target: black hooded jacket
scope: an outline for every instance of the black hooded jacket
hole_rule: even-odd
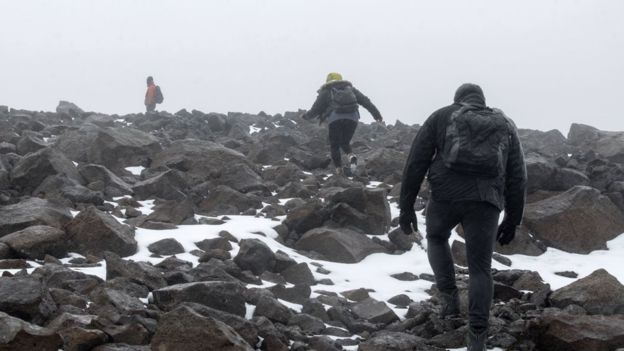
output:
[[[331,95],[330,91],[332,87],[339,87],[348,85],[353,87],[353,91],[357,99],[357,103],[367,109],[376,120],[381,120],[381,115],[379,111],[369,98],[354,87],[352,85],[349,81],[342,80],[338,81],[334,81],[324,84],[318,91],[317,97],[313,105],[310,109],[304,116],[304,118],[311,118],[318,117],[322,122],[332,113],[331,104]]]
[[[505,173],[493,178],[481,178],[455,172],[445,166],[441,151],[444,146],[446,130],[453,112],[460,108],[462,103],[467,103],[478,108],[487,109],[483,92],[479,86],[472,84],[464,84],[457,90],[453,104],[435,111],[425,122],[415,137],[404,169],[400,199],[400,211],[413,211],[413,206],[423,180],[427,171],[433,199],[439,201],[485,201],[506,212],[505,221],[508,225],[520,225],[524,208],[526,184],[527,177],[522,148],[518,137],[516,128],[512,121],[508,119],[511,130],[511,136],[510,145],[507,151],[507,159]]]

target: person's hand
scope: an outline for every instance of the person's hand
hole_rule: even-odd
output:
[[[497,240],[500,245],[503,246],[508,244],[514,239],[516,230],[516,226],[514,225],[509,225],[504,222],[506,221],[504,221],[499,225],[497,233]]]
[[[414,231],[418,232],[417,220],[415,212],[413,210],[409,211],[401,211],[399,218],[399,225],[404,234],[409,235]]]

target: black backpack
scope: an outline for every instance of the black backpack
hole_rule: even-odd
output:
[[[510,123],[502,111],[495,109],[480,109],[464,103],[461,108],[452,113],[446,131],[443,152],[442,156],[446,167],[459,173],[485,177],[495,177],[504,174],[508,150],[511,137],[511,128]]]
[[[334,111],[340,113],[348,113],[356,111],[358,107],[357,98],[355,94],[353,86],[349,85],[344,85],[339,87],[331,87],[330,90],[331,106]]]
[[[164,101],[164,97],[162,93],[161,88],[158,86],[156,86],[155,97],[155,102],[159,104],[163,102]]]

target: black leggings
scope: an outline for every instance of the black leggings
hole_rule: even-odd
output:
[[[350,144],[352,138],[357,127],[357,121],[346,119],[340,119],[334,121],[329,124],[329,137],[331,156],[335,167],[341,167],[341,157],[340,148],[345,154],[350,154],[352,151]]]

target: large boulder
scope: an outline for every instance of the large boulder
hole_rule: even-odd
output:
[[[273,142],[264,140],[254,145],[249,154],[249,159],[258,164],[268,165],[282,162],[289,148],[294,141],[295,140],[288,140],[292,138],[285,136],[284,137]]]
[[[20,319],[11,316],[3,312],[0,312],[0,344],[0,350],[19,350],[57,351],[62,348],[63,344],[61,337],[55,330],[46,328],[31,324]]]
[[[85,204],[102,205],[104,202],[103,196],[100,192],[94,191],[63,175],[57,174],[59,175],[48,176],[32,193],[40,196],[44,196],[47,200],[65,203],[70,203],[74,206],[79,203]]]
[[[332,160],[323,152],[323,153],[307,151],[294,147],[289,149],[287,156],[291,162],[304,169],[309,171],[317,169],[324,169],[328,167]]]
[[[107,320],[113,323],[118,323],[123,315],[141,314],[145,312],[146,307],[139,299],[123,291],[112,288],[104,287],[98,287],[89,292],[89,299],[92,303],[89,305],[88,310],[90,314],[98,315],[98,318],[103,321]]]
[[[242,193],[228,186],[220,185],[210,192],[210,194],[198,204],[198,209],[200,213],[210,215],[235,214],[239,214],[251,208],[255,209],[262,208],[262,200],[258,197],[254,195]]]
[[[77,130],[70,130],[60,136],[54,146],[74,161],[78,162],[99,164],[116,173],[122,174],[127,166],[149,165],[150,160],[162,149],[157,138],[151,135],[132,128],[124,127],[100,127],[94,124],[87,123]]]
[[[325,227],[321,227],[306,232],[296,243],[295,247],[299,250],[312,251],[321,254],[328,260],[336,262],[349,263],[356,263],[373,253],[386,252],[383,247],[375,243],[365,235],[359,233],[348,229],[334,229]]]
[[[155,167],[164,166],[182,171],[189,177],[192,186],[206,181],[210,181],[217,185],[226,185],[242,192],[259,189],[264,189],[263,183],[253,164],[241,153],[212,142],[194,139],[186,139],[173,142],[171,146],[159,153],[154,159],[151,166]]]
[[[368,298],[364,300],[357,303],[352,307],[352,311],[360,318],[368,321],[372,323],[377,323],[388,324],[393,322],[399,320],[399,317],[383,302],[375,300],[371,298]]]
[[[38,133],[29,132],[25,132],[19,140],[16,145],[16,152],[20,155],[26,155],[29,153],[35,152],[42,149],[46,148],[48,146],[46,142],[42,139]]]
[[[601,195],[597,189],[585,186],[577,186],[562,194],[529,204],[526,208],[524,219],[524,223],[532,234],[549,246],[570,252],[579,253],[588,253],[594,250],[607,248],[606,242],[624,233],[624,217],[619,209],[607,196]]]
[[[245,239],[240,241],[240,248],[238,253],[234,260],[234,261],[242,270],[249,270],[255,274],[259,275],[268,270],[270,271],[274,268],[276,261],[275,255],[269,247],[262,241],[258,239]]]
[[[0,236],[15,232],[31,226],[40,225],[45,225],[57,228],[61,228],[73,218],[68,209],[57,204],[38,198],[28,198],[18,203],[0,207]]]
[[[145,219],[147,221],[161,222],[177,224],[181,224],[190,219],[194,219],[194,214],[193,203],[189,200],[177,201],[171,200],[173,201],[167,201],[160,203],[153,208],[153,212],[148,215]]]
[[[26,276],[27,277],[0,277],[0,310],[10,314],[14,316],[36,324],[41,324],[51,317],[56,310],[56,306],[46,286],[38,279]]]
[[[365,167],[368,173],[369,174],[377,179],[382,180],[387,177],[401,172],[404,166],[407,155],[392,149],[385,148],[381,148],[364,155],[364,159]]]
[[[624,315],[620,314],[611,316],[594,315],[575,315],[559,312],[548,314],[539,318],[532,326],[535,335],[534,340],[538,349],[551,350],[587,350],[606,351],[617,350],[624,345]]]
[[[395,332],[383,332],[375,334],[370,338],[360,344],[358,350],[363,351],[412,351],[416,350],[423,351],[440,351],[445,350],[434,346],[427,345],[425,339],[407,333]]]
[[[229,326],[211,317],[202,315],[185,306],[181,306],[170,312],[163,315],[159,322],[157,331],[152,339],[151,344],[151,349],[164,351],[171,350],[199,351],[210,350],[247,351],[253,350],[249,344],[237,333]]]
[[[66,225],[66,231],[78,253],[93,255],[101,257],[105,251],[110,251],[122,256],[126,256],[133,255],[137,250],[137,243],[134,237],[134,229],[126,225],[119,223],[114,217],[107,213],[101,211],[91,206],[80,212],[73,220]]]
[[[69,268],[62,265],[52,264],[46,264],[37,268],[32,272],[31,276],[39,279],[44,283],[46,287],[51,289],[55,288],[68,290],[80,294],[86,294],[104,282],[96,276],[86,274]]]
[[[292,311],[286,306],[273,297],[261,295],[256,304],[256,307],[252,316],[257,317],[261,316],[267,318],[273,322],[284,324],[287,324],[289,320],[293,315]]]
[[[243,296],[244,288],[240,283],[233,282],[213,281],[203,281],[194,283],[178,284],[159,289],[152,292],[155,304],[160,308],[166,310],[170,310],[184,302],[193,302],[201,304],[223,311],[244,317],[246,312],[245,301]]]
[[[211,317],[224,323],[231,327],[251,345],[256,345],[258,342],[258,329],[252,322],[242,317],[229,313],[211,308],[207,306],[195,303],[186,302],[181,305],[188,307],[199,314],[206,317]]]
[[[46,148],[30,154],[20,159],[11,172],[12,184],[21,188],[27,192],[32,192],[43,182],[46,177],[56,175],[63,175],[79,183],[83,181],[75,165],[63,154],[51,148]]]
[[[306,175],[303,172],[298,166],[293,163],[288,162],[287,164],[283,165],[275,166],[271,166],[263,169],[262,174],[263,179],[273,182],[279,186],[284,186],[291,182],[300,182],[298,181]]]
[[[518,134],[525,153],[535,152],[550,158],[561,156],[571,152],[572,147],[567,142],[565,136],[560,131],[556,129],[544,132],[543,131],[526,129],[518,129]]]
[[[373,234],[380,235],[386,233],[390,226],[391,218],[389,205],[386,197],[387,193],[385,189],[349,188],[333,194],[330,199],[331,202],[337,205],[330,215],[333,220],[343,226],[351,225],[361,230],[367,234]],[[341,206],[342,203],[348,205],[351,209]]]
[[[57,106],[55,111],[59,114],[66,114],[72,117],[79,117],[82,113],[83,115],[84,111],[74,103],[67,101],[61,100]]]
[[[578,280],[553,292],[550,297],[551,305],[562,309],[571,304],[582,306],[589,314],[599,314],[603,315],[620,314],[624,314],[624,286],[613,276],[603,269],[598,269],[588,276]]]
[[[148,263],[144,262],[135,262],[131,260],[124,260],[114,253],[106,252],[104,256],[106,263],[106,278],[109,280],[119,277],[127,278],[152,290],[158,289],[167,286],[167,284],[160,270]]]
[[[177,200],[186,198],[185,192],[188,187],[188,184],[180,171],[174,170],[168,170],[153,177],[136,183],[132,186],[132,190],[138,199],[143,200],[155,197],[167,200]]]
[[[319,200],[311,200],[289,212],[283,224],[287,226],[289,230],[301,235],[312,229],[322,226],[325,221],[329,218],[329,215]]]
[[[58,258],[66,255],[68,251],[67,236],[64,231],[53,227],[42,225],[37,225],[28,227],[22,230],[12,233],[1,238],[0,241],[8,245],[18,256],[32,260],[43,259],[47,254]]]
[[[115,197],[133,194],[132,187],[105,167],[97,164],[87,164],[79,166],[78,170],[80,174],[85,180],[88,187],[94,190],[101,190],[106,196]]]
[[[591,150],[601,155],[614,162],[620,163],[624,163],[624,132],[614,132],[602,131],[590,126],[573,123],[570,128],[568,135],[568,139],[569,143],[584,151]]]
[[[540,155],[534,154],[528,154],[525,160],[527,171],[527,192],[532,193],[538,190],[557,191],[565,191],[576,185],[588,185],[591,181],[584,173],[570,168],[560,168]]]

